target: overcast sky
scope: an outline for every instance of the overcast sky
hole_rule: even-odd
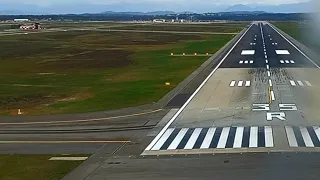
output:
[[[201,0],[26,0],[0,0],[0,3],[15,3],[15,2],[19,3],[43,5],[57,4],[68,3],[83,3],[104,4],[109,4],[123,2],[128,2],[133,3],[137,2],[141,3],[146,2],[150,3],[155,2],[176,2],[174,3],[181,2],[190,4],[197,3],[201,3],[205,1]],[[311,0],[207,0],[204,2],[208,3],[208,2],[216,4],[226,4],[230,5],[237,4],[248,4],[252,3],[273,4],[280,4],[293,3],[306,2]]]

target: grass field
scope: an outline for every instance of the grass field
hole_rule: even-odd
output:
[[[15,36],[6,36],[0,37],[0,115],[17,115],[17,109],[21,108],[23,113],[28,115],[51,114],[88,112],[122,108],[140,105],[157,101],[172,89],[205,61],[208,57],[169,57],[170,52],[179,53],[191,53],[195,52],[202,53],[208,52],[213,53],[220,49],[225,43],[232,39],[234,35],[202,35],[142,33],[107,32],[79,31],[69,31],[67,32],[43,33]],[[165,82],[171,82],[172,86],[164,86]]]
[[[78,166],[83,162],[81,161],[48,161],[53,155],[0,155],[0,169],[1,167],[0,176],[0,180],[59,180]]]
[[[113,29],[120,29],[135,30],[139,30],[160,31],[181,31],[200,32],[213,32],[232,33],[236,33],[242,30],[243,28],[246,24],[244,23],[227,23],[219,24],[221,23],[211,24],[163,24],[159,23],[161,24],[150,24],[142,25],[118,27],[110,28]]]
[[[310,48],[316,51],[320,48],[320,37],[318,31],[313,26],[312,22],[306,21],[307,22],[302,22],[295,21],[291,22],[273,22],[273,24],[294,38]]]

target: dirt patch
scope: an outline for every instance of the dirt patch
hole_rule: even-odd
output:
[[[69,55],[65,57],[58,59],[55,61],[49,61],[43,62],[40,64],[43,68],[47,68],[70,69],[83,68],[87,69],[92,68],[90,69],[109,68],[115,68],[127,66],[133,63],[130,57],[132,53],[132,52],[121,50],[94,50],[96,51],[91,51],[84,53],[80,53],[73,55]]]
[[[117,75],[111,78],[106,79],[106,81],[119,82],[128,82],[137,81],[141,79],[140,74],[139,72],[131,71],[127,72],[125,72]]]
[[[51,102],[53,98],[52,97],[40,94],[28,94],[30,95],[16,96],[16,97],[14,96],[0,97],[0,107],[13,108],[19,108],[31,106],[35,105],[40,104]]]
[[[58,102],[70,102],[80,100],[84,100],[94,97],[94,95],[88,91],[84,91],[77,93],[69,97],[63,98],[56,101]]]

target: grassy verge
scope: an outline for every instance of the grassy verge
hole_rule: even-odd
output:
[[[16,115],[19,107],[24,114],[32,115],[89,112],[135,106],[157,101],[172,89],[205,61],[208,57],[172,57],[168,55],[172,52],[177,53],[203,53],[207,52],[214,53],[218,50],[234,36],[232,35],[198,35],[176,34],[137,33],[79,31],[44,33],[1,37],[0,51],[0,115]],[[165,82],[171,82],[172,86],[165,86]]]
[[[38,179],[45,180],[58,180],[65,176],[66,174],[70,172],[82,163],[82,161],[48,161],[53,155],[0,155],[0,180],[34,180]]]
[[[318,33],[318,28],[309,21],[301,21],[303,22],[298,21],[295,21],[291,22],[273,22],[273,24],[291,36],[305,45],[310,48],[314,50],[315,50],[316,53],[320,47],[320,41]]]

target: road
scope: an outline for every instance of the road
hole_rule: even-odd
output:
[[[87,142],[73,147],[70,142],[58,144],[68,152],[73,152],[78,148],[88,148],[86,152],[96,152],[89,159],[64,178],[65,180],[80,179],[92,180],[101,179],[135,179],[139,180],[162,179],[256,179],[318,179],[320,173],[318,159],[320,155],[320,120],[317,112],[320,101],[318,93],[320,84],[319,75],[319,66],[298,48],[290,42],[267,22],[254,22],[228,50],[221,57],[212,67],[212,71],[187,100],[181,99],[182,107],[165,112],[161,111],[156,117],[135,117],[141,120],[145,118],[155,127],[134,131],[127,131],[56,134],[45,133],[45,140],[86,141],[111,140],[115,143]],[[28,133],[18,134],[11,129],[15,133],[5,132],[0,135],[1,139],[10,140],[26,140],[39,141],[35,147],[41,147],[41,133],[25,135]],[[15,150],[20,146],[28,148],[29,143],[2,143],[0,150],[7,149],[11,147]],[[54,147],[55,143],[46,143],[47,147]],[[67,127],[56,125],[62,129]]]

